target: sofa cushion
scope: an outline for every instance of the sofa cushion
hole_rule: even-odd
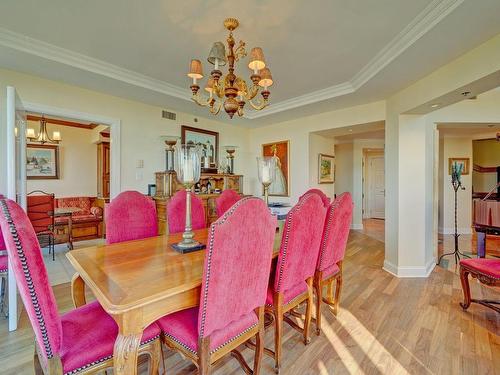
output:
[[[76,207],[81,209],[82,211],[78,212],[73,216],[82,215],[87,215],[91,213],[92,202],[95,198],[85,197],[67,197],[63,198],[56,198],[56,207],[60,208],[67,207]]]

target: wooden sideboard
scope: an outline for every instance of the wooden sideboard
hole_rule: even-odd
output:
[[[207,186],[209,181],[212,188],[210,193],[195,193],[202,201],[204,206],[206,223],[208,225],[217,220],[215,201],[220,195],[220,193],[214,193],[215,189],[222,191],[227,189],[231,189],[243,195],[243,175],[222,174],[202,173],[200,180],[200,187]],[[168,232],[167,217],[166,211],[169,200],[177,191],[184,189],[182,185],[178,183],[174,172],[156,172],[156,194],[153,198],[156,204],[159,234],[164,234]]]

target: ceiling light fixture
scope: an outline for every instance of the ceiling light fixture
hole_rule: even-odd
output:
[[[235,49],[235,40],[232,33],[239,25],[239,21],[234,18],[229,18],[224,21],[224,26],[230,32],[227,39],[228,51],[227,55],[225,45],[221,42],[214,43],[207,59],[214,67],[204,88],[208,93],[208,98],[203,98],[199,91],[198,80],[203,79],[202,61],[195,59],[191,60],[190,69],[188,75],[193,81],[190,87],[193,94],[192,100],[201,106],[208,106],[211,114],[217,115],[222,107],[231,119],[236,112],[240,117],[244,114],[243,109],[247,101],[254,110],[262,110],[269,104],[268,99],[270,94],[269,87],[273,85],[273,79],[270,71],[265,61],[263,52],[260,47],[252,48],[248,65],[249,69],[253,71],[250,78],[254,85],[248,87],[244,79],[235,74],[235,63],[247,56],[245,48],[245,42],[240,41]],[[228,72],[225,76],[219,68],[227,64],[228,62]],[[260,91],[262,99],[256,103],[252,101]]]
[[[467,97],[472,93],[469,91],[465,91],[461,93],[462,96]]]
[[[435,108],[439,107],[440,104],[436,103],[434,104],[433,105],[432,103],[431,108]]]
[[[40,125],[38,135],[37,137],[33,128],[28,128],[26,131],[26,136],[29,141],[38,143],[42,144],[42,145],[46,143],[51,144],[58,144],[62,140],[60,131],[54,131],[52,134],[52,139],[49,135],[47,129],[47,122],[42,114],[42,118],[40,120]]]

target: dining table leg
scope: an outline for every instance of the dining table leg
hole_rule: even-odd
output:
[[[115,342],[113,355],[114,367],[113,374],[118,375],[137,375],[137,365],[138,351],[143,331],[141,324],[134,324],[134,314],[125,314],[114,318],[119,327],[119,333]]]
[[[72,214],[70,214],[68,218],[68,232],[69,230],[68,239],[68,246],[69,250],[73,250],[73,245],[72,228]]]

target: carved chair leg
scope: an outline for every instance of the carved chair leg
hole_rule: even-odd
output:
[[[313,301],[312,284],[313,280],[314,279],[310,278],[306,280],[308,287],[308,298],[306,301],[306,308],[303,333],[304,337],[304,344],[306,345],[310,343],[311,339],[309,334],[311,322],[312,312]]]
[[[338,308],[340,300],[341,293],[343,280],[342,274],[342,270],[340,274],[337,278],[336,281],[336,285],[334,301],[333,306],[333,314],[336,316],[338,312]]]
[[[256,336],[256,343],[254,363],[253,371],[253,375],[259,375],[260,371],[261,363],[264,351],[264,308],[260,307],[258,310],[259,320],[259,330]]]
[[[317,275],[316,274],[316,279],[314,284],[316,296],[316,318],[315,316],[316,324],[316,334],[319,336],[321,332],[321,310],[323,286],[322,281],[322,277],[321,273]]]
[[[78,273],[75,273],[72,279],[71,284],[71,293],[73,301],[74,307],[77,308],[85,305],[86,303],[85,290],[85,284],[83,280]]]
[[[149,374],[152,375],[159,375],[159,369],[161,353],[161,343],[159,339],[156,339],[151,345],[149,356],[150,356],[149,370]]]
[[[468,277],[469,273],[465,268],[461,267],[460,270],[460,275],[461,283],[464,295],[464,302],[459,305],[464,309],[462,310],[467,310],[471,303],[471,296],[470,292],[469,279]]]
[[[274,308],[275,326],[275,372],[279,374],[281,366],[281,352],[283,329],[283,319],[284,317],[282,301],[282,294],[276,292],[274,300],[275,302]]]
[[[198,349],[199,347],[198,358],[198,367],[200,375],[209,375],[211,370],[210,359],[210,338],[206,337],[199,340],[199,344]]]

